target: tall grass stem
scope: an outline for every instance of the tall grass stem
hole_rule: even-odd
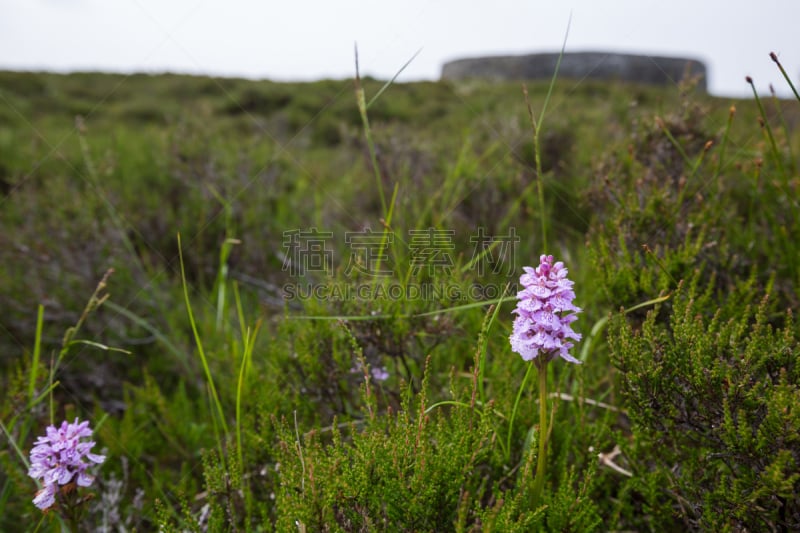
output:
[[[224,434],[227,436],[229,433],[222,406],[218,395],[199,333],[189,297],[188,287],[188,283],[186,279],[184,262],[182,252],[182,247],[180,234],[177,235],[181,278],[185,303],[190,323],[197,349],[204,371],[212,401],[216,409],[216,414],[223,429]],[[222,460],[222,441],[218,435],[217,438]]]

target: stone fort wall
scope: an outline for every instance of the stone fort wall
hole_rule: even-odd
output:
[[[706,67],[701,61],[691,58],[667,57],[629,54],[594,52],[564,53],[559,70],[559,78],[613,80],[662,85],[674,85],[686,77],[699,76],[698,88],[706,91]],[[468,58],[446,62],[442,69],[441,78],[447,80],[460,80],[474,78],[502,81],[552,79],[559,56],[557,52],[525,55]]]

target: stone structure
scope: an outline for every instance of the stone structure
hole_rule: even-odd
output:
[[[559,78],[615,80],[664,85],[673,84],[688,76],[701,76],[697,87],[706,90],[706,66],[698,59],[597,52],[564,53],[559,70]],[[485,57],[461,59],[445,63],[442,69],[441,79],[456,80],[474,78],[486,79],[499,81],[551,79],[559,57],[559,53],[542,53],[529,55]]]

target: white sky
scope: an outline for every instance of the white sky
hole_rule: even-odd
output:
[[[783,97],[792,94],[768,53],[775,51],[797,87],[800,73],[800,2],[793,0],[622,0],[618,1],[586,0],[497,0],[493,2],[466,0],[408,0],[401,2],[342,0],[275,1],[221,0],[0,0],[0,69],[73,71],[78,70],[176,72],[282,80],[306,80],[350,77],[354,74],[353,45],[358,42],[362,74],[389,79],[419,48],[423,50],[401,76],[400,81],[438,78],[443,61],[478,55],[534,53],[560,50],[571,11],[572,17],[566,51],[616,51],[662,55],[683,55],[704,60],[709,70],[709,90],[721,96],[749,96],[752,92],[743,77],[752,75],[760,92],[766,96],[770,82]]]

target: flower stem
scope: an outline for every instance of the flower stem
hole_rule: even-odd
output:
[[[539,502],[544,483],[544,479],[546,467],[546,444],[548,432],[547,421],[547,407],[546,402],[547,394],[546,390],[547,384],[547,369],[546,361],[536,365],[539,373],[539,405],[540,411],[539,416],[540,420],[538,436],[539,446],[536,474],[532,496],[532,503],[535,509]]]

